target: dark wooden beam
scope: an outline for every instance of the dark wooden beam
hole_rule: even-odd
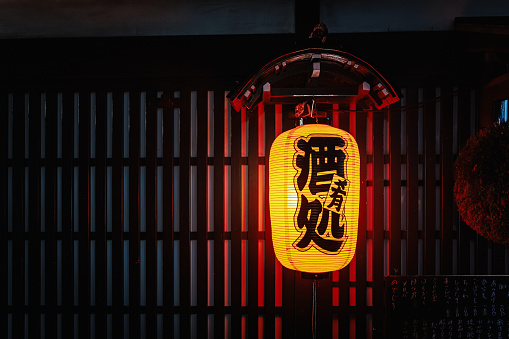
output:
[[[454,30],[476,33],[483,33],[494,34],[509,35],[509,17],[505,16],[491,16],[489,17],[459,17],[455,18],[454,25]]]

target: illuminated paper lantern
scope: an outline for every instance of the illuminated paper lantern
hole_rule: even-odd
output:
[[[360,179],[359,173],[360,163],[358,146],[354,138],[347,132],[327,125],[311,124],[297,127],[278,136],[271,147],[269,163],[269,189],[273,247],[277,258],[285,267],[303,272],[318,273],[334,271],[345,267],[354,256],[357,240]]]

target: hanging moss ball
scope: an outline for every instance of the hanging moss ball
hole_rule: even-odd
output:
[[[455,163],[456,177],[454,192],[457,205],[461,218],[474,230],[480,235],[497,243],[509,244],[509,124],[505,122],[482,130],[468,140],[466,144],[459,154]]]

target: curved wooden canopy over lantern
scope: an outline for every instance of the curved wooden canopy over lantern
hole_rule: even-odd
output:
[[[243,108],[250,110],[262,100],[265,104],[276,103],[295,103],[313,99],[317,103],[334,103],[339,104],[339,108],[348,110],[352,102],[356,103],[358,109],[374,107],[380,109],[389,105],[400,99],[390,84],[370,65],[364,61],[348,53],[333,49],[319,48],[308,48],[283,55],[264,66],[253,76],[248,80],[229,93],[228,97],[235,110],[239,111]]]

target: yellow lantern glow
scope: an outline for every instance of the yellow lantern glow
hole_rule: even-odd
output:
[[[311,124],[297,127],[278,136],[271,147],[269,163],[269,191],[273,246],[276,256],[284,267],[304,272],[315,273],[329,272],[345,267],[354,256],[357,238],[360,179],[359,171],[360,167],[359,151],[355,139],[347,132],[327,125]]]

